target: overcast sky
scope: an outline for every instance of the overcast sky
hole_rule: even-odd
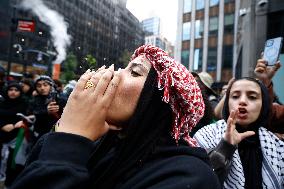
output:
[[[178,0],[128,0],[127,3],[127,8],[141,21],[144,19],[150,18],[151,17],[156,16],[160,17],[162,23],[162,27],[161,30],[163,36],[165,37],[174,44],[176,36],[177,20],[177,14]]]

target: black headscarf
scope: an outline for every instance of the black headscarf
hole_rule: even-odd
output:
[[[170,135],[172,120],[172,114],[170,106],[161,100],[162,92],[157,87],[157,74],[155,70],[151,68],[142,91],[134,114],[127,124],[128,126],[122,134],[124,136],[116,141],[116,134],[112,132],[108,133],[101,141],[98,148],[90,161],[89,167],[90,167],[92,174],[92,183],[95,188],[112,188],[120,181],[128,175],[135,172],[135,167],[139,168],[139,164],[141,165],[150,153],[154,151],[157,144],[166,141],[176,145],[175,140]],[[115,152],[109,149],[115,144]],[[106,163],[102,162],[98,163],[102,157]],[[105,158],[105,153],[108,153],[107,158]],[[112,162],[107,160],[112,159]]]
[[[269,114],[271,106],[270,105],[270,101],[268,91],[264,84],[258,80],[253,78],[245,77],[234,81],[227,91],[223,110],[223,116],[226,121],[230,114],[228,104],[231,87],[236,81],[242,80],[246,80],[254,82],[259,86],[261,90],[262,102],[262,106],[259,117],[256,121],[252,123],[244,129],[240,125],[236,124],[237,131],[241,133],[247,131],[254,131],[255,135],[248,137],[241,141],[238,145],[238,150],[241,160],[243,167],[245,178],[245,189],[262,189],[262,160],[263,158],[259,139],[258,132],[259,127],[267,127],[269,119]]]
[[[22,90],[21,85],[17,82],[12,81],[14,82],[9,83],[5,90],[4,96],[4,100],[0,103],[0,127],[2,127],[7,124],[14,124],[21,120],[22,119],[15,114],[20,113],[26,114],[27,105],[26,101],[22,98]],[[16,137],[17,135],[18,129],[15,129],[9,132],[0,131],[0,142],[6,142],[10,141]],[[20,96],[16,98],[12,99],[8,96],[8,90],[12,88],[13,87],[17,88],[20,92]]]

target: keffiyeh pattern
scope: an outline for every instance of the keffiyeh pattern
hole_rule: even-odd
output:
[[[137,49],[132,56],[132,60],[140,55],[144,54],[151,64],[156,71],[158,76],[158,88],[164,91],[162,99],[164,102],[169,103],[173,112],[173,127],[172,134],[177,143],[179,139],[182,138],[191,146],[196,146],[196,141],[188,136],[191,130],[198,122],[203,116],[205,107],[202,96],[201,91],[196,81],[190,72],[186,68],[186,67],[179,63],[169,56],[166,52],[159,48],[151,45],[143,45]]]

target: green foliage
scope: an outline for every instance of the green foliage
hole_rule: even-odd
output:
[[[127,67],[128,64],[130,60],[132,53],[127,50],[124,50],[121,55],[119,59],[119,63],[122,65],[124,66],[122,67]]]
[[[96,58],[94,57],[90,54],[88,54],[85,59],[87,62],[89,66],[89,69],[95,69],[97,64]]]
[[[64,72],[61,73],[60,79],[65,81],[66,82],[70,81],[71,80],[75,79],[76,76],[75,71],[77,67],[77,63],[78,64],[76,56],[71,52],[72,53],[68,53],[68,54],[65,61],[64,66]]]

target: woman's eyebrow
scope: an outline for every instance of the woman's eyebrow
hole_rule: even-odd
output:
[[[262,94],[257,91],[252,91],[254,90],[246,92],[249,94],[261,95]]]
[[[147,72],[150,70],[142,64],[140,63],[132,62],[131,68],[132,67],[133,67],[137,66],[141,68],[145,71]]]

